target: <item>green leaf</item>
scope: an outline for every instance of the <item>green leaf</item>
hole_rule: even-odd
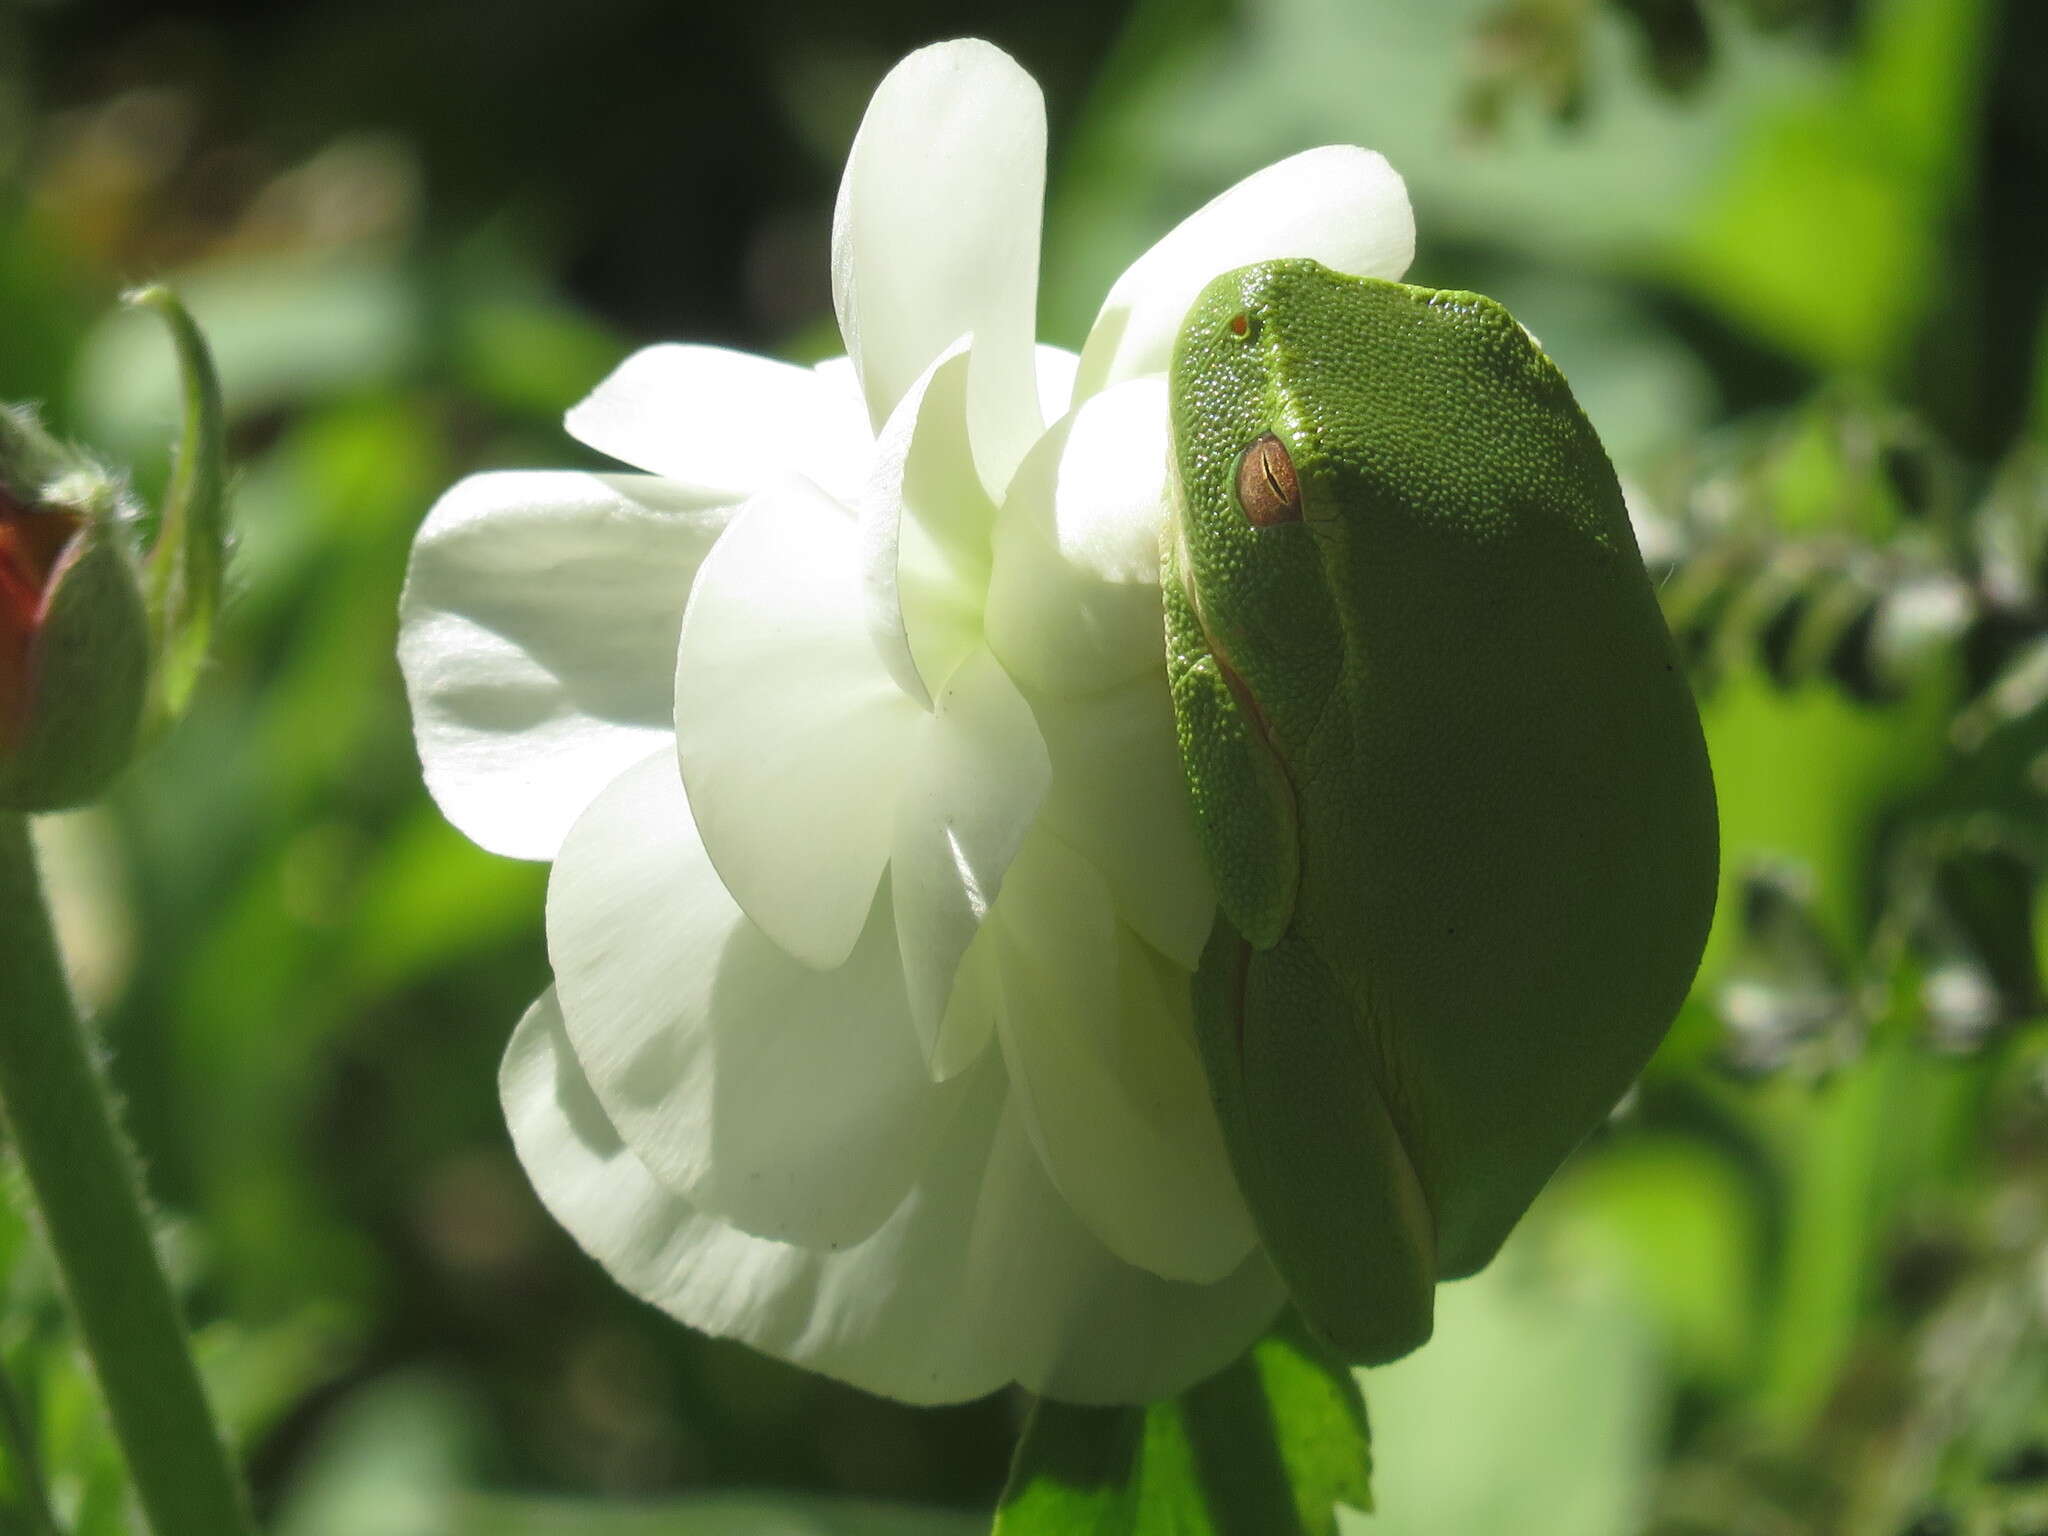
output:
[[[1145,1407],[1083,1408],[1041,1399],[1028,1419],[996,1519],[996,1536],[1335,1536],[1338,1503],[1370,1509],[1370,1447],[1364,1405],[1351,1372],[1326,1355],[1291,1316],[1231,1367],[1175,1398]]]
[[[227,458],[225,412],[218,373],[205,337],[177,295],[160,284],[129,292],[124,303],[156,312],[170,329],[175,346],[182,393],[181,436],[159,516],[156,539],[145,566],[148,606],[157,648],[156,725],[165,725],[182,716],[211,651],[215,620],[220,603],[227,546]]]

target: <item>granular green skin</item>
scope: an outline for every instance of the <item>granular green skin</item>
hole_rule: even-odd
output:
[[[1354,1361],[1390,1360],[1427,1339],[1435,1282],[1482,1268],[1564,1156],[1605,1116],[1648,1059],[1685,995],[1710,922],[1718,867],[1714,796],[1697,712],[1639,556],[1613,469],[1559,371],[1492,300],[1334,273],[1311,261],[1278,261],[1226,273],[1207,288],[1184,324],[1172,371],[1174,510],[1165,545],[1168,663],[1183,762],[1221,909],[1194,986],[1197,1035],[1236,1171],[1268,1252],[1310,1324]],[[1255,528],[1237,502],[1238,459],[1268,431],[1286,447],[1300,480],[1302,519]]]

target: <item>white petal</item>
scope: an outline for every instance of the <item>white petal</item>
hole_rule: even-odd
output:
[[[704,563],[683,625],[674,680],[676,736],[684,782],[702,842],[725,885],[749,916],[779,945],[807,965],[828,970],[845,962],[864,926],[892,839],[896,782],[905,735],[924,712],[896,686],[870,641],[862,596],[858,539],[851,514],[807,482],[793,478],[761,493],[741,509]]]
[[[1414,223],[1403,181],[1381,155],[1358,147],[1337,145],[1304,151],[1246,178],[1191,215],[1135,262],[1111,289],[1085,343],[1075,397],[1082,399],[1116,381],[1167,369],[1178,328],[1201,288],[1221,273],[1256,262],[1287,257],[1311,258],[1341,272],[1398,279],[1414,258]]]
[[[866,406],[857,371],[851,356],[842,355],[823,360],[813,365],[813,370],[844,403],[848,402],[862,419],[866,420]]]
[[[1056,1186],[1099,1239],[1122,1259],[1170,1279],[1205,1283],[1230,1275],[1254,1247],[1254,1233],[1227,1159],[1192,1033],[1187,972],[1170,964],[1117,923],[1107,890],[1086,861],[1040,830],[1014,860],[991,926],[1002,991],[997,1018],[1002,1049],[1036,1145]]]
[[[672,682],[678,630],[696,569],[731,514],[652,477],[517,471],[471,476],[452,487],[431,510],[414,545],[401,604],[399,652],[427,786],[451,822],[486,849],[516,857],[550,859],[570,825],[611,778],[671,736]]]
[[[839,495],[851,495],[860,484],[873,439],[858,403],[812,370],[729,349],[693,344],[660,344],[633,353],[566,416],[567,430],[596,451],[735,503],[782,473],[802,473]]]
[[[1052,764],[1052,786],[1042,814],[1044,824],[1091,862],[1109,885],[1119,916],[1150,944],[1190,973],[1196,968],[1214,920],[1216,897],[1199,844],[1175,730],[1170,697],[1162,667],[1107,691],[1080,699],[1033,695],[1030,700]]]
[[[977,466],[992,499],[998,499],[1017,461],[1041,428],[1033,363],[1039,235],[1044,183],[1045,121],[1040,90],[1012,59],[987,43],[970,40],[937,44],[905,57],[879,85],[856,136],[840,187],[833,232],[833,288],[841,330],[860,375],[872,425],[879,431],[911,384],[963,332],[976,337],[968,406]]]
[[[929,1061],[929,1072],[935,1081],[945,1081],[975,1063],[993,1038],[1000,999],[1000,982],[990,930],[985,922],[960,962]]]
[[[978,648],[954,674],[932,714],[923,718],[907,756],[890,866],[893,901],[912,1018],[928,1055],[936,1058],[956,972],[1001,889],[1002,879],[1044,799],[1051,776],[1050,765],[1029,705],[986,648]]]
[[[966,399],[971,359],[964,336],[948,348],[905,395],[879,437],[861,514],[862,561],[870,630],[882,660],[905,693],[928,708],[955,666],[979,643],[994,510],[977,477],[967,436]]]
[[[872,1233],[906,1195],[935,1133],[946,1095],[932,1085],[910,1024],[891,923],[881,903],[846,965],[827,973],[800,966],[760,933],[725,892],[696,837],[673,755],[664,750],[624,773],[574,826],[553,869],[548,895],[548,944],[568,1032],[579,1061],[616,1129],[651,1173],[700,1208],[750,1233],[816,1246],[842,1246]]]
[[[1079,354],[1057,346],[1041,343],[1035,351],[1038,392],[1042,419],[1049,422],[1056,421],[1066,414],[1071,402],[1079,359]]]
[[[922,1183],[877,1233],[860,1243],[831,1253],[753,1238],[700,1214],[654,1179],[622,1144],[576,1064],[551,993],[522,1019],[501,1068],[500,1088],[515,1147],[547,1208],[621,1284],[683,1321],[880,1394],[920,1403],[963,1402],[1015,1381],[1032,1391],[1083,1402],[1143,1402],[1175,1393],[1228,1363],[1265,1330],[1282,1296],[1263,1256],[1255,1253],[1228,1279],[1212,1287],[1169,1283],[1118,1262],[1087,1235],[1049,1184],[1005,1099],[1003,1075],[994,1060],[972,1074]]]
[[[1167,393],[1162,378],[1136,379],[1094,396],[1045,435],[1020,467],[997,524],[985,622],[989,643],[1014,674],[1032,688],[1065,695],[1096,692],[1163,665],[1165,642],[1159,579],[1168,447]]]

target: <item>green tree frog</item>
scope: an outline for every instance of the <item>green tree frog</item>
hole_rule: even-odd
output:
[[[1369,1364],[1405,1354],[1429,1336],[1435,1283],[1482,1268],[1566,1154],[1608,1114],[1655,1049],[1695,973],[1713,908],[1718,854],[1713,788],[1698,714],[1632,534],[1616,474],[1561,374],[1524,329],[1490,299],[1335,273],[1312,261],[1283,259],[1228,272],[1205,288],[1183,324],[1171,369],[1171,502],[1164,543],[1168,663],[1179,745],[1220,912],[1193,984],[1196,1035],[1236,1175],[1268,1252],[1304,1318],[1349,1360]]]

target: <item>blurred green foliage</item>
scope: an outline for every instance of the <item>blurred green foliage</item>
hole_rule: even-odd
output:
[[[175,280],[219,347],[233,418],[239,535],[219,653],[191,718],[105,809],[42,827],[79,984],[96,1007],[217,1390],[281,1532],[942,1532],[985,1528],[1020,1421],[1004,1398],[936,1413],[886,1404],[678,1329],[613,1288],[541,1214],[505,1144],[493,1071],[511,1024],[542,981],[541,871],[481,855],[443,824],[421,791],[393,656],[396,595],[410,534],[438,492],[473,468],[587,462],[558,418],[632,344],[674,336],[812,356],[832,347],[825,253],[837,167],[873,81],[910,46],[970,31],[1009,47],[1047,88],[1054,132],[1043,331],[1073,344],[1111,277],[1182,213],[1261,163],[1333,139],[1381,148],[1409,179],[1423,239],[1416,280],[1496,293],[1558,357],[1616,457],[1701,691],[1725,820],[1722,909],[1698,987],[1640,1090],[1560,1177],[1495,1270],[1445,1293],[1438,1342],[1363,1381],[1377,1431],[1376,1513],[1346,1528],[1397,1533],[2018,1533],[2048,1530],[2048,899],[2048,352],[2040,345],[2048,268],[2048,11],[2027,0],[1379,0],[1244,0],[673,7],[647,0],[499,7],[438,0],[39,0],[0,9],[0,399],[43,399],[53,423],[160,483],[176,398],[166,349],[114,296],[136,279]],[[0,1357],[66,1530],[120,1530],[121,1481],[31,1233],[0,1215]],[[0,1529],[33,1530],[15,1434],[0,1461]]]

